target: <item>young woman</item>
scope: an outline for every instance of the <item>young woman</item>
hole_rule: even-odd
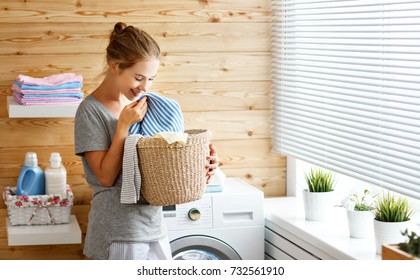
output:
[[[154,78],[157,74],[159,66],[160,48],[151,36],[145,32],[132,26],[127,26],[123,23],[117,23],[110,35],[110,41],[106,51],[107,67],[103,81],[79,106],[75,119],[75,153],[81,157],[87,182],[93,188],[93,194],[84,250],[85,255],[94,259],[171,259],[171,253],[161,207],[153,206],[146,204],[120,204],[122,165],[124,142],[129,133],[130,126],[142,120],[147,113],[147,96],[138,101],[143,92],[148,92]],[[207,178],[208,182],[218,165],[215,147],[211,143],[210,150]]]

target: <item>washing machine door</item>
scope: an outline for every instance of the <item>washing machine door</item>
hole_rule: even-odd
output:
[[[239,260],[241,259],[238,253],[229,245],[223,241],[213,237],[204,235],[188,235],[176,239],[170,242],[171,247],[172,251],[172,255],[174,260]]]

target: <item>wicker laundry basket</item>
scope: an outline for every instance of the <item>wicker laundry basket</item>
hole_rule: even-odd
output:
[[[67,185],[66,194],[48,195],[16,196],[16,187],[4,187],[3,196],[4,201],[7,206],[9,220],[11,225],[39,225],[62,224],[66,224],[70,222],[71,209],[73,204],[74,195],[69,185]]]
[[[188,139],[185,145],[177,143],[169,144],[163,139],[155,138],[143,138],[139,140],[137,147],[141,177],[141,192],[143,196],[151,205],[164,206],[185,203],[197,200],[201,198],[206,188],[206,171],[205,166],[208,162],[205,156],[209,155],[209,147],[211,136],[209,131],[201,129],[185,130],[188,135]]]

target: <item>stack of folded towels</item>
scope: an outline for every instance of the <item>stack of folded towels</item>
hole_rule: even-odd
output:
[[[61,104],[77,104],[81,102],[83,98],[83,93],[81,89],[83,85],[83,78],[81,75],[77,75],[73,73],[64,73],[50,76],[42,78],[36,78],[24,75],[18,75],[15,82],[14,80],[12,87],[14,99],[18,104],[25,105],[38,105]]]

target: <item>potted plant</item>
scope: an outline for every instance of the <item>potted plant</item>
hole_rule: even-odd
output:
[[[375,200],[374,219],[374,228],[376,248],[376,253],[380,255],[382,252],[382,244],[392,244],[406,241],[400,233],[411,228],[411,218],[414,213],[414,210],[412,206],[404,196],[397,197],[396,195],[387,192],[387,194],[383,194]]]
[[[374,208],[374,196],[371,195],[371,191],[366,187],[362,192],[356,192],[352,193],[342,200],[342,206],[346,208],[348,223],[350,237],[357,238],[367,238],[373,234],[373,219],[374,217],[372,211]]]
[[[406,229],[401,235],[408,237],[408,241],[402,243],[390,245],[382,245],[382,259],[387,260],[416,260],[420,259],[420,239],[415,232],[408,233],[410,232]]]
[[[311,169],[310,173],[305,173],[305,179],[308,188],[303,191],[303,195],[305,211],[305,219],[313,221],[319,221],[326,220],[331,212],[334,205],[334,192],[335,179],[331,172],[317,168],[315,169]]]

